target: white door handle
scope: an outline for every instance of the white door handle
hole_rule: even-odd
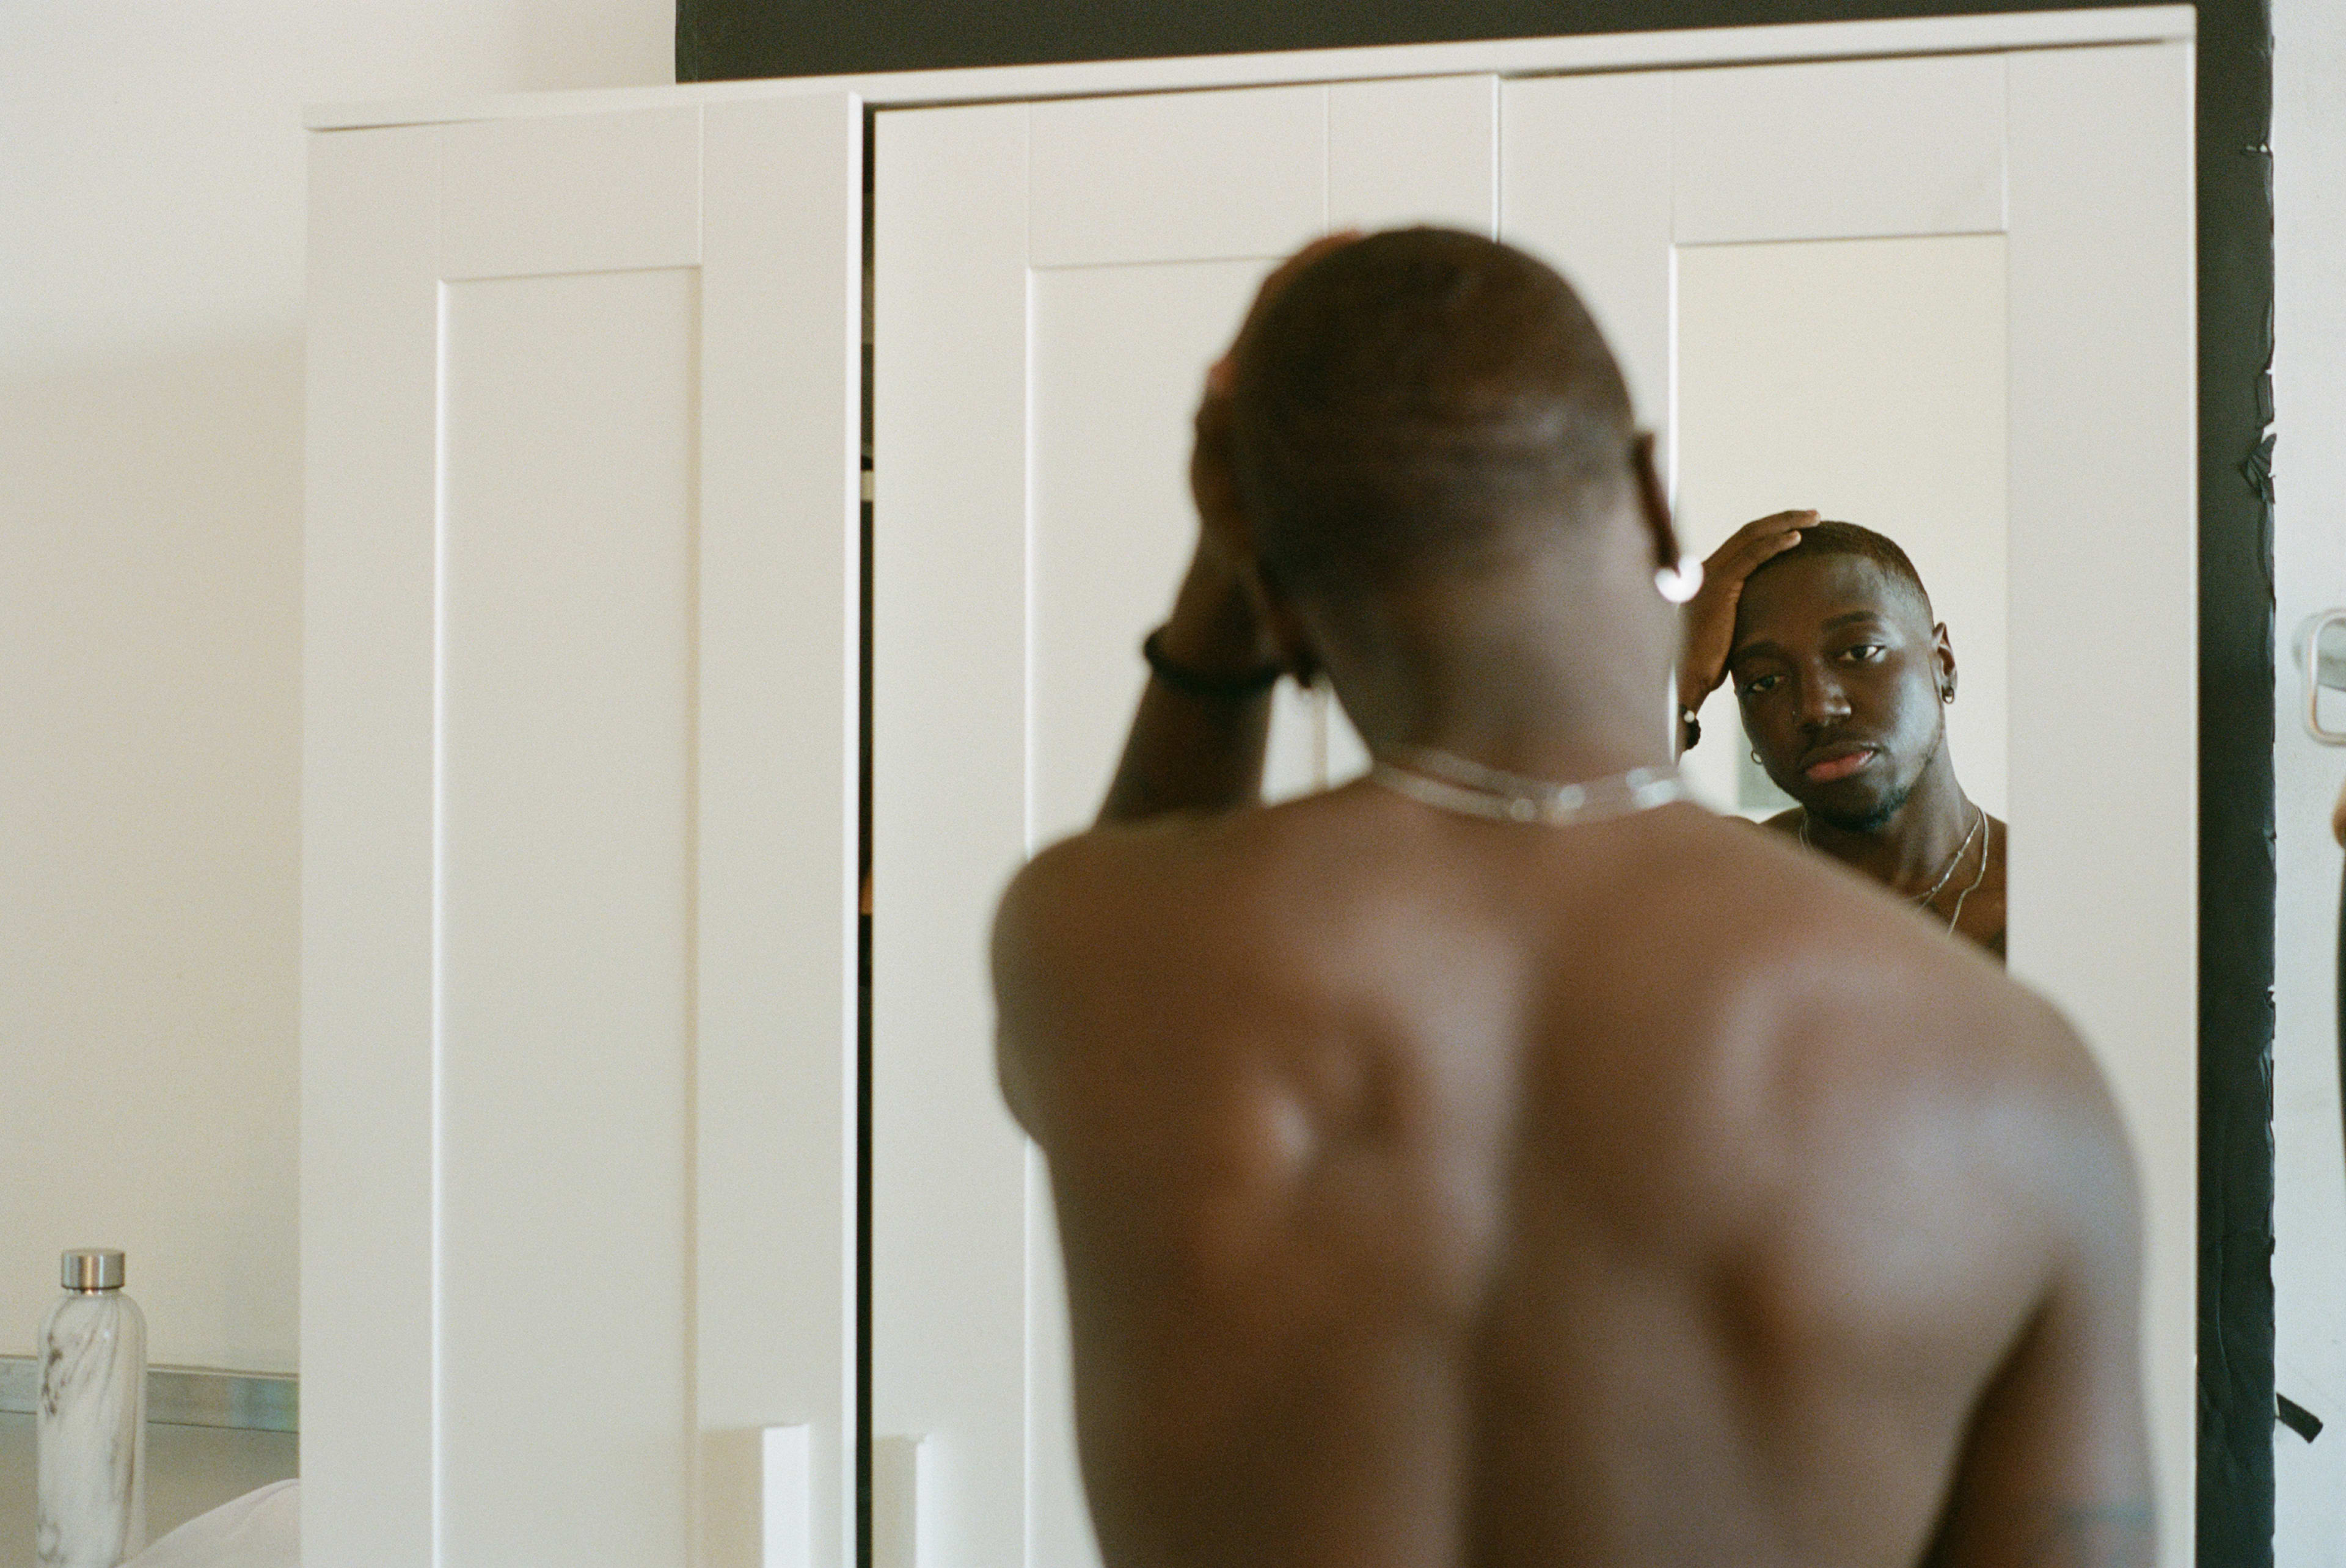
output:
[[[760,1434],[760,1483],[761,1562],[764,1568],[815,1568],[812,1543],[811,1431],[807,1425],[764,1428]]]
[[[872,1568],[930,1568],[933,1555],[921,1506],[927,1486],[930,1446],[924,1438],[893,1437],[874,1440],[872,1470]]]

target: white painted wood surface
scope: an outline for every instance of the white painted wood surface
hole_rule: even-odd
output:
[[[871,1560],[873,1568],[942,1568],[934,1537],[933,1506],[924,1512],[924,1501],[934,1502],[930,1481],[933,1451],[923,1439],[913,1437],[882,1437],[872,1443],[872,1536]]]
[[[671,107],[596,117],[567,126],[507,119],[453,126],[442,132],[441,275],[450,280],[525,276],[556,263],[571,273],[693,266],[700,260],[699,179],[702,117],[695,107]]]
[[[763,1568],[815,1568],[818,1561],[813,1549],[813,1470],[811,1429],[804,1425],[765,1428],[760,1436],[760,1540],[756,1562]]]
[[[1678,245],[1997,232],[2004,229],[2004,56],[1984,54],[1862,62],[1835,61],[1678,72],[1673,77],[1674,235]]]
[[[1327,89],[1329,189],[1326,228],[1371,229],[1411,223],[1433,223],[1495,236],[1499,211],[1498,80],[1494,75],[1337,83]]]
[[[1044,102],[1032,106],[1027,264],[1038,268],[1257,257],[1290,251],[1326,226],[1327,90],[1312,86],[1244,94],[1202,93]]]
[[[2010,947],[2014,972],[2057,1002],[2096,1047],[2134,1138],[2149,1220],[2144,1354],[2159,1474],[2163,1563],[2192,1561],[2198,1241],[2198,837],[2196,290],[2191,48],[2179,43],[2011,57],[2012,214],[2008,244],[2013,480],[2010,521],[2011,769]]]
[[[366,1565],[434,1563],[434,1480],[435,844],[438,132],[420,129],[314,139],[311,148],[302,817],[301,1359],[305,1400],[303,1532],[319,1561]]]
[[[439,650],[434,1376],[438,1552],[450,1562],[681,1563],[690,1509],[692,1022],[689,1002],[694,423],[689,385],[699,303],[692,269],[560,273],[549,254],[535,276],[444,285]],[[628,1369],[623,1399],[576,1370],[616,1357]]]
[[[808,1429],[811,1551],[832,1563],[852,1549],[855,883],[861,109],[840,96],[319,138],[314,150],[304,927],[304,1536],[318,1560],[342,1563],[750,1563],[765,1550],[771,1426]]]
[[[991,1061],[992,1008],[984,952],[992,901],[1027,851],[1026,220],[1023,191],[1029,111],[1018,104],[877,117],[874,434],[872,1418],[874,1442],[926,1437],[922,1506],[949,1531],[954,1550],[924,1568],[1015,1568],[1025,1562],[1028,1210],[1026,1145],[1002,1106]]]
[[[1579,292],[1621,365],[1639,423],[1664,444],[1658,456],[1668,474],[1669,412],[1674,405],[1671,246],[1673,242],[1671,76],[1665,72],[1550,77],[1504,82],[1501,90],[1501,158],[1503,233],[1557,266]]]

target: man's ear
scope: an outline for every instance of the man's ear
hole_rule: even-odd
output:
[[[1641,520],[1651,540],[1656,568],[1678,569],[1681,561],[1681,553],[1665,490],[1658,476],[1655,457],[1655,442],[1651,432],[1638,432],[1633,440],[1630,460],[1639,501]]]
[[[1957,666],[1947,627],[1943,622],[1933,626],[1933,666],[1943,702],[1953,700],[1957,682]]]

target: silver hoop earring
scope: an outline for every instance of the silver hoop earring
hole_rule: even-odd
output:
[[[1683,605],[1690,601],[1699,590],[1703,580],[1702,564],[1681,557],[1677,565],[1657,568],[1654,579],[1657,591],[1663,599],[1674,605]]]
[[[1751,761],[1755,764],[1764,768],[1764,762],[1754,747],[1749,753]]]
[[[1943,704],[1951,705],[1955,699],[1955,693],[1952,687],[1941,687],[1940,696]]]

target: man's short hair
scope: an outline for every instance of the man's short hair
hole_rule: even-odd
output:
[[[1849,522],[1827,520],[1804,527],[1799,543],[1763,562],[1750,575],[1755,578],[1773,567],[1800,560],[1840,555],[1855,556],[1872,562],[1889,577],[1912,590],[1924,612],[1926,622],[1935,620],[1927,590],[1911,559],[1894,541],[1873,530]]]
[[[1267,574],[1290,589],[1348,591],[1428,569],[1467,567],[1504,558],[1547,529],[1571,528],[1590,508],[1593,496],[1629,484],[1632,423],[1624,379],[1589,314],[1562,277],[1525,252],[1471,233],[1421,227],[1377,234],[1337,249],[1307,267],[1266,308],[1239,347],[1233,396],[1233,474]]]

